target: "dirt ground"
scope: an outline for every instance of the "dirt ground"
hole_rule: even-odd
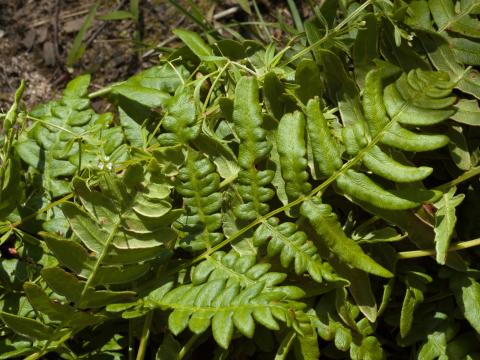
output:
[[[158,46],[176,46],[175,39],[172,34],[171,30],[178,27],[196,29],[196,25],[167,0],[139,0],[140,20],[136,22],[130,19],[110,21],[105,21],[98,18],[114,11],[129,9],[130,0],[0,0],[0,113],[5,112],[11,103],[15,91],[22,78],[27,82],[27,90],[24,99],[29,107],[55,97],[72,77],[87,72],[93,75],[93,89],[100,88],[106,84],[124,79],[140,70],[158,62],[159,56]],[[215,25],[237,21],[256,20],[254,15],[249,17],[240,7],[237,0],[194,0],[206,19]],[[86,49],[79,61],[67,69],[66,61],[74,40],[92,7],[98,1],[96,17],[83,39]],[[285,0],[256,0],[266,21],[274,21],[278,16],[291,23],[290,14]],[[175,0],[188,9],[188,0]],[[298,0],[297,4],[303,4],[302,0]]]
[[[70,69],[65,66],[67,57],[73,42],[95,0],[0,0],[0,112],[5,112],[11,102],[16,88],[23,78],[27,83],[26,102],[29,107],[52,98],[63,88],[69,79],[80,73],[88,72],[93,74],[93,87],[100,87],[107,83],[121,80],[143,68],[147,67],[158,61],[158,52],[154,50],[156,45],[175,45],[171,40],[171,29],[177,27],[194,27],[187,17],[180,12],[166,0],[140,0],[141,20],[137,23],[129,19],[125,20],[107,21],[99,20],[98,16],[104,15],[116,10],[127,10],[130,2],[126,0],[98,0],[97,18],[84,36],[86,51],[79,61]],[[216,14],[227,11],[220,21],[228,21],[241,13],[236,1],[200,0],[195,2],[212,18]]]

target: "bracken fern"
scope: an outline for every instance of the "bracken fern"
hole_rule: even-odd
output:
[[[327,1],[313,8],[313,17],[301,25],[295,11],[297,30],[284,26],[289,42],[262,44],[232,31],[232,39],[221,39],[216,31],[204,39],[194,32],[178,29],[174,32],[186,46],[172,52],[160,65],[88,95],[89,75],[70,81],[62,97],[29,112],[21,107],[22,86],[4,121],[0,192],[1,242],[19,249],[13,258],[0,258],[2,336],[0,357],[38,359],[53,351],[64,358],[131,357],[138,338],[138,358],[177,359],[207,355],[215,359],[236,358],[315,359],[321,357],[362,359],[407,358],[475,358],[480,351],[477,339],[480,328],[480,288],[475,254],[456,251],[479,244],[478,237],[478,139],[480,84],[478,74],[479,8],[475,1],[420,0],[416,1]],[[100,96],[114,105],[112,113],[96,113],[89,103]],[[435,261],[403,261],[410,258],[434,255]],[[101,331],[106,339],[94,339]]]

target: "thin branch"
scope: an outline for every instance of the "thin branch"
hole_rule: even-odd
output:
[[[146,350],[150,333],[150,328],[153,316],[153,311],[151,311],[146,315],[143,327],[142,332],[139,348],[137,354],[136,360],[143,360],[145,357]]]
[[[422,250],[406,251],[397,253],[397,259],[402,260],[416,258],[436,255],[436,249],[429,249],[427,250]],[[480,246],[480,238],[476,239],[463,242],[455,243],[457,244],[451,246],[447,251],[449,252],[462,250],[478,246]]]

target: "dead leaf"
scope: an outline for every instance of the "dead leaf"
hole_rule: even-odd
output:
[[[70,20],[64,23],[63,30],[67,33],[75,33],[79,31],[84,21],[84,19],[83,18],[80,18],[76,19]]]
[[[37,34],[36,43],[39,44],[40,44],[47,40],[48,34],[48,27],[46,26],[44,26],[37,29],[36,30],[36,36]]]
[[[22,41],[22,43],[29,51],[33,46],[37,38],[37,33],[35,29],[32,29],[27,32]]]
[[[55,64],[56,62],[55,54],[54,45],[51,41],[46,41],[43,45],[43,57],[46,64],[46,65],[51,66]]]

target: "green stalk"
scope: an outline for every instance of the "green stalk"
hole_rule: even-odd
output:
[[[198,339],[200,335],[198,334],[194,334],[182,348],[179,353],[177,359],[177,360],[181,360],[188,354],[195,343]]]
[[[128,360],[134,360],[133,338],[133,321],[131,320],[129,320],[129,324],[128,343]]]
[[[142,360],[144,359],[147,347],[149,335],[150,335],[150,328],[153,317],[153,311],[151,311],[146,315],[142,331],[141,339],[140,342],[136,358],[136,360]]]
[[[472,178],[480,175],[480,166],[477,166],[465,172],[456,178],[451,181],[437,187],[435,189],[443,192],[448,191],[448,189]]]
[[[422,250],[406,251],[397,253],[397,257],[399,260],[403,260],[416,258],[429,256],[433,256],[437,253],[435,249],[431,249],[427,250]],[[451,246],[447,251],[449,252],[462,250],[478,246],[480,246],[480,238],[472,240],[457,243]]]
[[[78,301],[79,306],[80,306],[85,295],[90,285],[93,281],[103,260],[107,254],[110,249],[110,245],[117,232],[117,231],[120,226],[119,222],[114,225],[115,226],[105,242],[104,246],[94,266],[94,267],[85,284]]]
[[[307,47],[303,49],[293,56],[286,62],[281,66],[285,66],[304,56],[309,52],[318,47],[323,43],[327,41],[332,35],[338,35],[342,31],[344,26],[348,24],[363,11],[367,7],[372,4],[373,0],[368,0],[360,6],[348,16],[341,22],[331,31],[327,33],[320,39],[314,43]]]

